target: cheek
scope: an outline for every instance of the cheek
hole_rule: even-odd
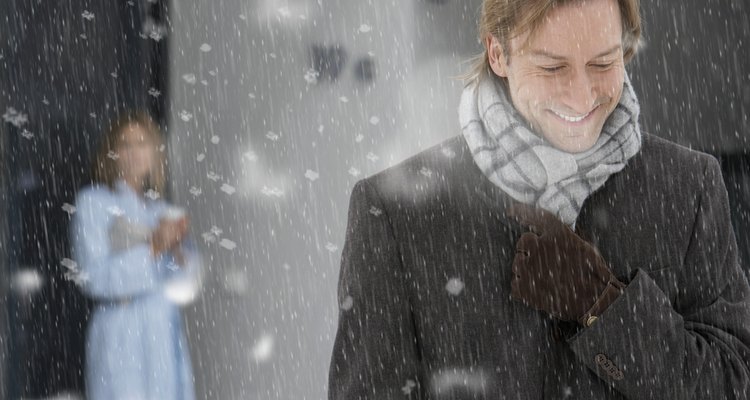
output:
[[[516,100],[526,104],[531,107],[535,107],[541,103],[544,103],[554,98],[556,91],[557,84],[550,80],[537,77],[530,77],[521,81],[516,87],[515,94]]]
[[[623,70],[617,69],[608,72],[600,76],[598,80],[598,86],[602,95],[606,95],[616,100],[618,100],[623,89],[624,76]]]

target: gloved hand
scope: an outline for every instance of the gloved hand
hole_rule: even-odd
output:
[[[511,290],[511,297],[535,309],[547,312],[557,319],[578,322],[589,327],[596,319],[620,294],[624,286],[613,274],[595,247],[581,238],[552,214],[546,211],[519,204],[509,208],[505,214],[532,230],[523,234],[516,245],[516,254],[512,267],[513,275]]]

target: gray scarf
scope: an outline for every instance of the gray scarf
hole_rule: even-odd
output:
[[[585,199],[602,186],[609,176],[624,169],[627,161],[639,151],[642,139],[638,123],[640,107],[629,79],[625,74],[624,88],[619,103],[605,122],[600,137],[591,149],[574,155],[552,147],[545,139],[531,131],[525,120],[512,105],[500,80],[490,73],[481,78],[478,83],[468,85],[463,91],[459,107],[459,118],[465,139],[472,153],[475,162],[489,180],[517,201],[537,206],[553,213],[570,226],[574,225]]]

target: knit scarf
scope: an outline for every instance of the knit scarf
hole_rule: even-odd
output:
[[[625,75],[624,86],[620,101],[605,123],[600,136],[592,148],[580,153],[573,154],[552,147],[550,143],[530,129],[529,125],[512,104],[500,79],[490,73],[464,88],[459,105],[459,117],[464,137],[477,165],[489,180],[517,201],[536,206],[551,212],[569,226],[574,226],[585,199],[602,186],[611,175],[622,170],[628,160],[640,150],[642,139],[638,123],[640,107],[627,74]]]

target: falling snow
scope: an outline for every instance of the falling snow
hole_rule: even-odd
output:
[[[319,174],[316,172],[312,170],[308,169],[305,173],[305,176],[308,180],[313,181],[317,180],[319,178]]]
[[[340,305],[340,309],[346,311],[351,310],[353,306],[354,302],[353,298],[350,296],[346,296],[343,300]]]
[[[64,211],[70,215],[74,214],[76,211],[76,207],[73,205],[68,203],[64,203],[61,208]]]
[[[451,294],[455,296],[460,295],[464,288],[464,284],[463,281],[459,278],[451,278],[447,283],[445,287],[446,290]]]
[[[232,250],[236,248],[236,243],[226,238],[222,238],[219,242],[219,245],[224,248],[228,250]]]
[[[224,183],[220,188],[220,190],[230,195],[236,192],[236,188],[226,183]]]
[[[3,115],[3,120],[19,128],[28,123],[28,117],[26,114],[22,113],[11,107],[8,107]]]

